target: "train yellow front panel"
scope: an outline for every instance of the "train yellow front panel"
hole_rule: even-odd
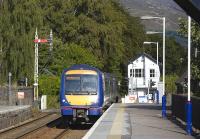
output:
[[[70,105],[90,105],[97,102],[97,95],[90,95],[92,96],[86,95],[65,95],[65,96],[67,100]]]
[[[65,73],[65,74],[69,75],[76,74],[86,74],[93,75],[97,75],[97,72],[92,70],[70,70]]]

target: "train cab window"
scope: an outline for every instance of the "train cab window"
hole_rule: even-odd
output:
[[[86,75],[82,76],[81,84],[83,85],[81,87],[82,91],[91,92],[92,92],[96,93],[97,89],[97,76],[91,75]]]
[[[74,92],[79,92],[81,89],[81,85],[80,87],[81,83],[80,76],[67,76],[66,78],[65,85],[65,89],[66,93],[69,92],[69,93]]]
[[[83,94],[81,95],[88,94],[97,94],[97,76],[95,75],[68,75],[66,76],[65,85],[65,93],[68,94],[74,95],[77,94]]]

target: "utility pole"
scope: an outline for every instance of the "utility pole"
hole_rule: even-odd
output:
[[[34,71],[34,85],[33,83],[34,87],[34,100],[38,100],[38,77],[39,77],[38,73],[39,75],[38,70],[38,58],[39,60],[38,53],[38,47],[39,43],[49,43],[50,45],[50,51],[52,51],[53,47],[53,34],[51,29],[50,34],[50,35],[49,39],[39,39],[38,36],[37,28],[36,27],[35,38],[34,42],[35,44],[35,56]]]

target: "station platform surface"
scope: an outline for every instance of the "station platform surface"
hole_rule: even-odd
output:
[[[116,104],[112,104],[110,108],[106,110],[106,111],[98,120],[82,139],[194,139],[194,137],[192,136],[187,135],[186,131],[177,125],[172,121],[166,118],[162,118],[161,115],[161,106],[152,104],[128,104],[114,103]]]
[[[0,114],[2,114],[15,111],[26,109],[32,107],[29,105],[24,105],[20,106],[0,106]]]

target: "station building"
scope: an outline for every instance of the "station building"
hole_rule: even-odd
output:
[[[145,103],[152,103],[156,101],[156,99],[159,99],[156,93],[158,93],[158,89],[160,81],[160,70],[159,65],[158,65],[156,60],[154,59],[149,55],[145,53],[143,53],[130,60],[128,66],[128,94],[129,95],[125,96],[125,102],[130,103],[134,102]]]

